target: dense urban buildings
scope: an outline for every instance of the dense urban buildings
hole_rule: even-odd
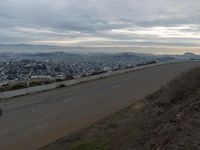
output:
[[[1,87],[9,84],[13,84],[21,82],[26,82],[28,81],[36,83],[37,82],[44,84],[57,81],[66,80],[77,78],[108,72],[114,71],[122,69],[131,68],[138,66],[154,63],[165,62],[176,61],[180,59],[187,59],[196,58],[197,56],[189,53],[182,56],[176,56],[154,55],[147,54],[125,53],[106,54],[104,53],[72,53],[56,52],[51,53],[36,53],[32,54],[28,53],[0,53],[0,83]]]

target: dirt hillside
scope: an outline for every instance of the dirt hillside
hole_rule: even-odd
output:
[[[40,149],[43,150],[200,150],[200,68],[196,68],[191,71],[177,78],[155,93],[110,116],[87,128],[58,140],[55,142]]]

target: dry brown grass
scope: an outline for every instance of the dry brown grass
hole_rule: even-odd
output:
[[[89,127],[78,132],[65,137],[43,148],[42,150],[199,150],[200,148],[200,68],[196,68],[182,75],[171,82],[153,94],[138,102],[108,117]]]
[[[152,96],[157,97],[161,97],[163,98],[163,102],[165,101],[169,101],[169,100],[173,103],[175,103],[177,99],[181,99],[185,98],[191,94],[195,91],[200,88],[200,68],[195,68],[188,72],[183,74],[179,77],[178,77],[172,81],[164,87],[160,89],[160,90],[148,97],[149,98]]]

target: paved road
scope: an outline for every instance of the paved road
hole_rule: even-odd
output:
[[[187,71],[196,66],[200,66],[200,63],[196,62],[189,62],[187,63],[181,63],[159,66],[144,69],[99,80],[89,82],[65,88],[48,91],[14,98],[10,99],[6,102],[0,103],[0,108],[3,108],[4,112],[3,117],[0,117],[0,150],[34,150],[63,136],[86,126],[142,98],[152,93],[183,72]]]

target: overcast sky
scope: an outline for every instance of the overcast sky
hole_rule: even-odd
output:
[[[0,0],[0,43],[21,43],[53,45],[80,46],[93,46],[98,47],[103,46],[108,47],[127,46],[129,47],[137,45],[142,46],[158,46],[179,47],[200,48],[200,0]]]

